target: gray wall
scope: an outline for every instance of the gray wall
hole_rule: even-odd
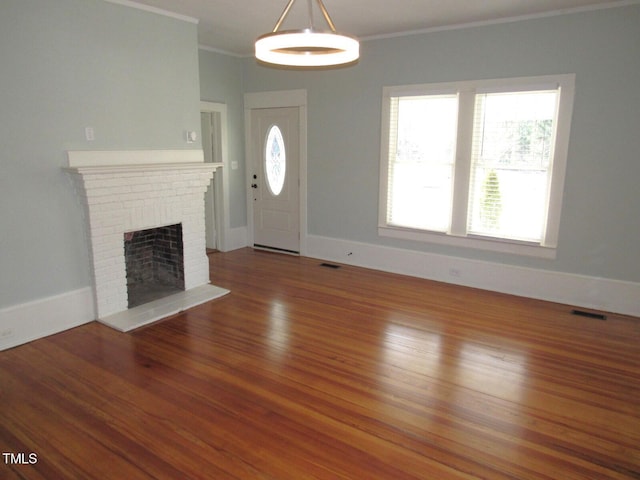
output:
[[[0,222],[0,308],[18,304],[92,285],[82,209],[69,177],[60,169],[67,164],[65,150],[101,150],[201,148],[198,144],[187,145],[184,136],[186,130],[200,131],[197,25],[99,0],[1,0],[0,6]],[[96,141],[84,141],[85,126],[94,126]]]
[[[228,128],[228,160],[227,173],[229,177],[229,196],[230,224],[231,228],[247,226],[244,157],[244,119],[243,106],[242,59],[211,51],[200,49],[199,54],[201,100],[222,103],[227,105]],[[232,161],[238,162],[239,169],[233,171],[230,167]]]
[[[308,209],[309,234],[510,264],[621,280],[640,281],[640,199],[638,184],[640,178],[640,5],[624,7],[494,25],[362,42],[360,63],[356,67],[322,72],[290,72],[258,66],[253,59],[245,59],[244,80],[246,92],[308,88]],[[576,92],[557,260],[546,260],[436,245],[409,242],[377,237],[380,125],[382,86],[390,85],[553,74],[576,73]]]

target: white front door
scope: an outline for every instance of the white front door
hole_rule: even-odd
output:
[[[286,108],[261,108],[251,110],[251,124],[253,148],[253,173],[251,177],[253,196],[253,227],[254,247],[296,254],[300,252],[300,176],[299,107]]]

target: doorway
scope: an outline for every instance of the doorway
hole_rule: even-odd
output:
[[[299,107],[281,107],[274,108],[252,110],[253,161],[252,166],[253,218],[254,248],[266,249],[299,255],[300,250],[299,193]]]
[[[205,195],[205,214],[206,248],[214,250],[226,251],[229,242],[226,238],[230,228],[229,223],[228,191],[227,152],[227,109],[225,104],[210,102],[200,102],[201,120],[202,144],[205,162],[223,164],[223,168],[218,168]]]
[[[297,255],[306,253],[307,208],[306,200],[306,90],[245,94],[245,112],[248,189],[248,243],[254,248]]]

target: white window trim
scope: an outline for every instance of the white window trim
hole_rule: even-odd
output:
[[[575,74],[554,75],[429,84],[384,87],[382,111],[378,235],[401,239],[545,258],[555,259],[558,241],[562,203],[575,86]],[[558,105],[557,122],[548,209],[547,225],[543,244],[469,235],[465,232],[468,203],[468,189],[471,159],[471,143],[475,94],[499,91],[522,91],[557,88],[561,91]],[[391,97],[441,94],[454,92],[459,95],[458,137],[454,175],[454,193],[451,232],[444,233],[387,225],[389,133]]]

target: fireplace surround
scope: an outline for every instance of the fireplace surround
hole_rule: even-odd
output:
[[[190,307],[228,293],[229,291],[209,284],[209,263],[206,255],[204,195],[216,170],[223,165],[219,163],[205,163],[202,150],[154,150],[150,151],[69,151],[67,172],[71,174],[84,207],[91,256],[96,316],[99,321],[123,331],[128,331]],[[124,239],[126,233],[181,223],[184,292],[130,308],[128,302]]]

